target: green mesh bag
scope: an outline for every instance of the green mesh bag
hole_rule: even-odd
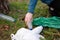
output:
[[[52,17],[47,17],[49,18],[41,17],[37,18],[33,19],[33,20],[32,24],[36,26],[40,26],[40,25],[44,27],[48,27],[55,28],[60,28],[60,17],[54,17],[56,16]]]

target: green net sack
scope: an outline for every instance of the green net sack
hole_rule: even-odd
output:
[[[60,28],[60,17],[57,17],[53,16],[55,17],[44,18],[46,17],[41,17],[33,19],[33,20],[32,24],[36,26],[40,26],[40,25],[44,27],[48,27],[55,28]]]

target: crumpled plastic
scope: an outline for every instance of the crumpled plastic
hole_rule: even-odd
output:
[[[54,17],[47,17],[49,18],[43,17],[41,17],[33,19],[33,20],[32,24],[36,26],[38,26],[42,25],[44,27],[48,27],[55,28],[59,29],[60,27],[60,17],[52,16]]]
[[[45,37],[41,35],[40,34],[43,28],[42,26],[39,26],[31,30],[25,28],[21,28],[17,30],[16,34],[11,34],[11,40],[42,40],[40,39],[45,40]]]

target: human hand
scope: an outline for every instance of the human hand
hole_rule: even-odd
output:
[[[32,23],[31,23],[33,18],[33,14],[31,13],[27,13],[25,17],[25,22],[27,27],[31,29],[32,27]]]

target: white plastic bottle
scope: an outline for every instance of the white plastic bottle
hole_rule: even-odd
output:
[[[9,16],[2,14],[0,14],[0,19],[3,19],[11,22],[15,22],[16,20],[13,18]]]

